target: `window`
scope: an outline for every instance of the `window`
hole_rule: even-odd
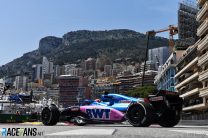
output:
[[[174,64],[174,62],[172,58],[170,61],[171,64]]]
[[[206,50],[204,50],[203,49],[202,54],[205,54],[206,52]]]
[[[204,88],[205,87],[207,87],[208,86],[208,82],[206,80]]]

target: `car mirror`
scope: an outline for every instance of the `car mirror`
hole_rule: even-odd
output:
[[[115,105],[114,104],[114,100],[111,100],[108,105],[109,106]]]

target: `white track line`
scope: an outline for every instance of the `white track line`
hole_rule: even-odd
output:
[[[208,131],[204,130],[186,130],[182,129],[184,130],[168,130],[171,131],[183,133],[190,134],[197,134],[204,135],[208,136]]]
[[[113,134],[115,131],[115,129],[75,129],[77,130],[73,130],[60,132],[49,134],[45,134],[47,135],[52,136],[56,135],[54,136],[59,135],[113,135]]]

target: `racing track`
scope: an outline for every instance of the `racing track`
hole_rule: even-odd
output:
[[[62,138],[67,137],[90,137],[88,138],[97,137],[101,137],[99,138],[106,137],[104,138],[111,137],[116,137],[120,138],[129,137],[127,138],[134,137],[151,138],[155,137],[160,138],[160,137],[167,138],[200,138],[200,137],[204,138],[208,137],[208,126],[185,125],[177,125],[176,127],[172,128],[163,128],[157,125],[151,125],[150,127],[146,128],[142,127],[138,128],[139,127],[133,127],[127,123],[125,124],[92,124],[81,127],[66,123],[59,123],[55,126],[44,126],[40,123],[36,122],[35,123],[13,124],[0,124],[0,128],[9,128],[13,127],[17,128],[36,127],[39,131],[43,131],[44,137],[54,137],[61,136]]]

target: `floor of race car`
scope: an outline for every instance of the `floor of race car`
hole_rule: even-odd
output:
[[[60,136],[65,137],[90,137],[88,138],[95,137],[120,137],[118,138],[125,137],[143,137],[147,138],[151,137],[152,138],[157,137],[157,138],[161,137],[168,138],[193,138],[208,137],[208,125],[203,126],[189,125],[178,125],[172,128],[163,128],[158,125],[150,125],[152,126],[146,128],[142,127],[133,127],[127,123],[121,124],[89,124],[85,126],[74,126],[73,124],[69,123],[64,123],[66,122],[59,123],[55,126],[43,126],[41,122],[25,122],[27,123],[13,124],[0,124],[0,128],[30,128],[32,127],[37,128],[38,131],[43,132],[43,136],[45,137],[49,137],[53,136],[56,137]]]

